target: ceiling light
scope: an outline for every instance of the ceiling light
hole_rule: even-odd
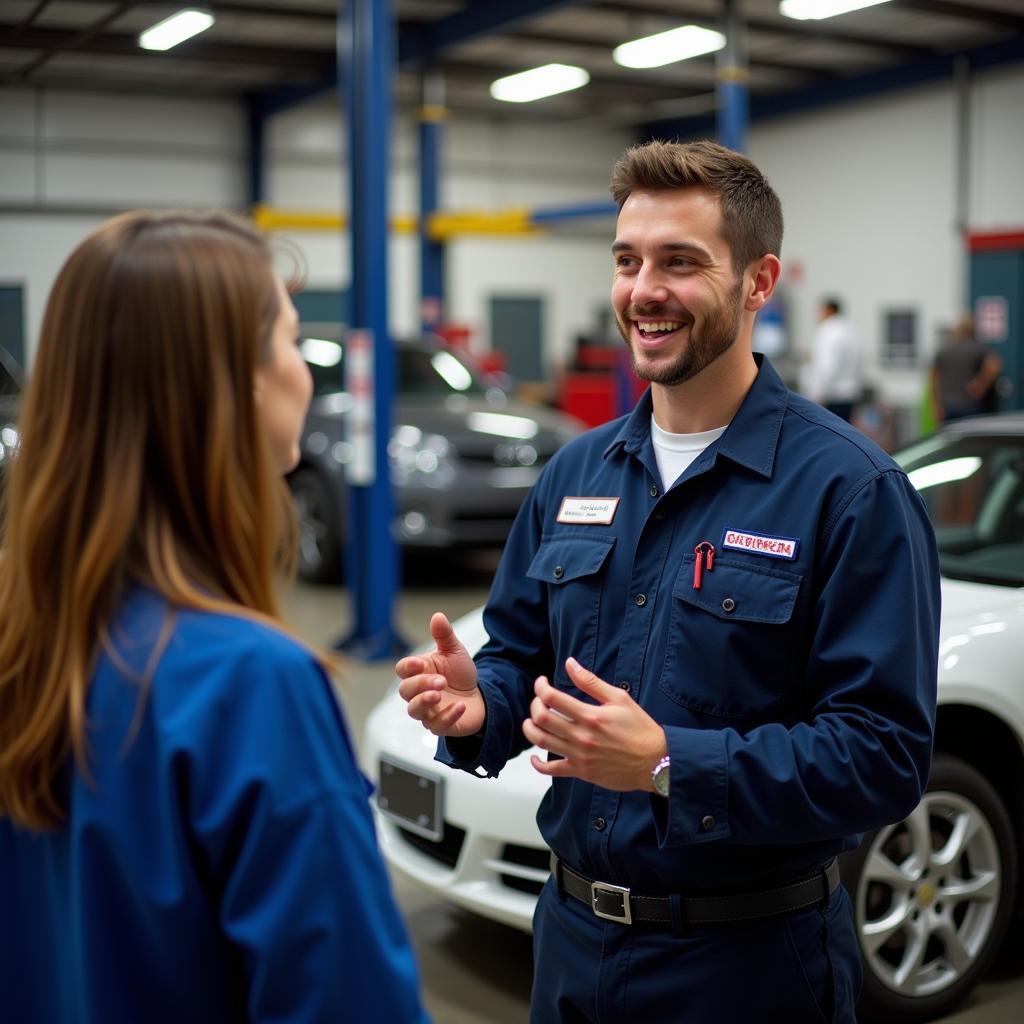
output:
[[[889,0],[780,0],[779,10],[782,15],[799,20],[820,20],[886,2]]]
[[[185,9],[163,20],[140,34],[139,39],[140,47],[150,50],[165,51],[175,46],[210,27],[214,21],[213,15],[204,11],[193,9]]]
[[[652,68],[687,59],[719,50],[725,46],[726,40],[722,33],[694,25],[688,25],[624,43],[614,49],[613,58],[619,65],[631,68]]]
[[[493,98],[508,102],[529,102],[585,86],[590,80],[589,73],[582,68],[557,63],[553,63],[498,79],[491,83],[490,93]]]

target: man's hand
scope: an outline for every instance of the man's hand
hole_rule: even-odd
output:
[[[565,661],[569,677],[581,691],[597,699],[598,705],[586,703],[556,689],[542,676],[535,681],[535,697],[530,706],[530,717],[523,724],[523,734],[534,745],[562,756],[562,760],[546,761],[531,755],[531,762],[539,773],[554,777],[576,777],[614,791],[654,790],[650,772],[668,749],[664,730],[622,689],[603,681],[572,658]]]
[[[469,654],[459,641],[446,616],[436,612],[430,620],[430,632],[436,646],[435,652],[427,655],[406,657],[398,661],[395,670],[400,679],[399,693],[407,703],[409,716],[419,721],[434,735],[458,737],[475,734],[484,726],[486,708],[478,687],[476,668]]]

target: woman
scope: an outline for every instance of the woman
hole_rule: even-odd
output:
[[[253,1020],[423,1022],[414,960],[379,856],[364,783],[321,660],[283,627],[274,598],[274,573],[295,538],[282,474],[294,467],[312,383],[297,348],[298,317],[260,236],[243,223],[223,215],[129,213],[112,220],[85,240],[62,267],[49,301],[21,419],[21,445],[9,481],[0,570],[0,1000],[4,1019],[21,1022],[187,1022]]]

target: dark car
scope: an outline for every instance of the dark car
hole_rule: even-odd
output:
[[[407,548],[501,547],[518,509],[542,467],[560,446],[580,432],[579,422],[558,412],[517,401],[492,384],[464,358],[446,348],[423,342],[395,342],[396,365],[394,416],[388,447],[397,513],[391,528],[395,541]],[[348,511],[346,469],[355,457],[347,426],[354,399],[345,389],[345,344],[306,324],[302,352],[314,377],[314,396],[302,438],[300,464],[289,478],[301,525],[299,576],[310,581],[331,581],[340,577]]]
[[[0,347],[0,488],[4,478],[7,464],[16,452],[19,438],[17,427],[17,415],[22,383],[22,375],[19,366],[4,348]]]

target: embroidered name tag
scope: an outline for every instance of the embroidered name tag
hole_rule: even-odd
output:
[[[563,499],[557,518],[558,523],[594,525],[607,525],[612,524],[620,498],[596,497],[567,497]]]
[[[726,528],[721,546],[756,554],[788,560],[795,560],[799,543],[798,539],[771,536]]]

